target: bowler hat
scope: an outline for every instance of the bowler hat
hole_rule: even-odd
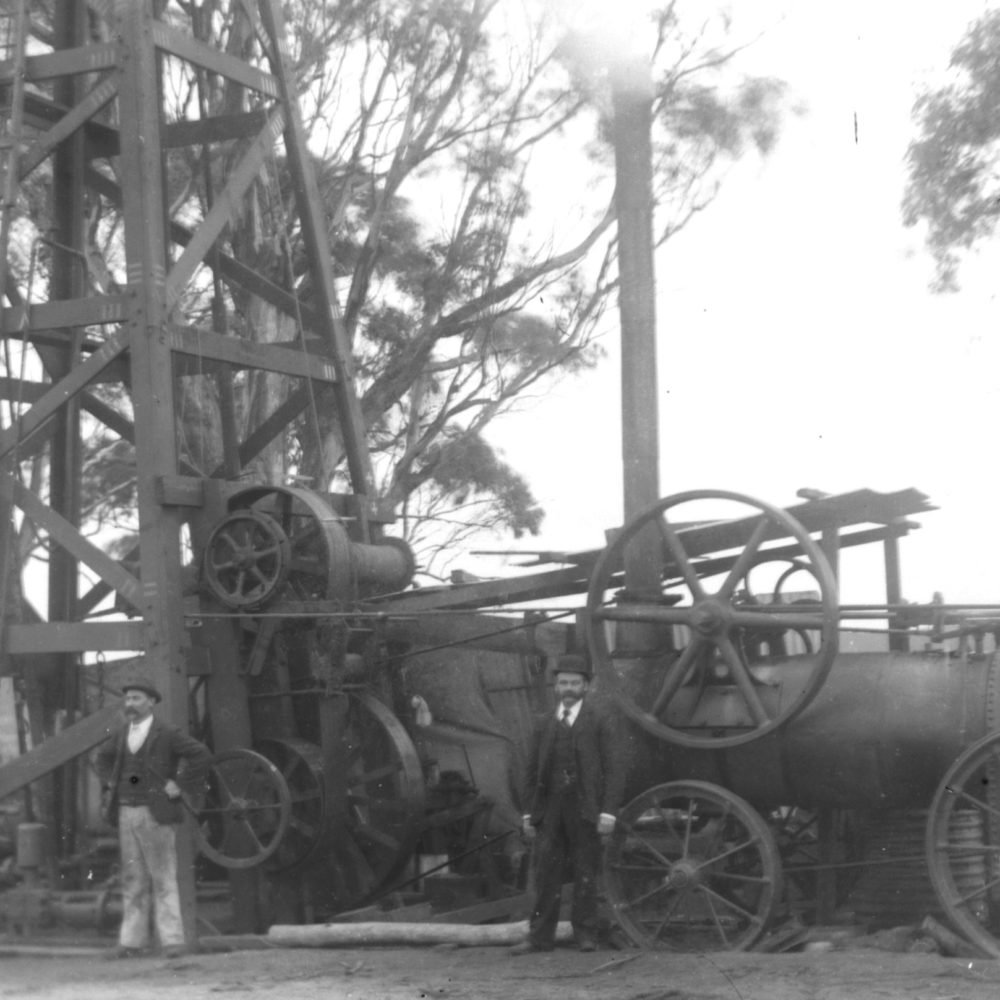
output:
[[[121,686],[121,691],[123,695],[130,690],[137,690],[146,694],[157,702],[162,701],[162,696],[158,690],[149,680],[142,677],[130,677],[123,682]]]
[[[577,673],[588,679],[591,677],[591,669],[589,661],[584,655],[568,653],[559,656],[553,670],[555,674],[566,672]]]

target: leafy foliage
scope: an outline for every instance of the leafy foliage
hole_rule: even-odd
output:
[[[491,525],[516,534],[538,532],[543,515],[526,481],[487,441],[490,424],[534,394],[599,362],[606,312],[618,290],[612,161],[608,138],[610,67],[599,59],[584,66],[568,41],[567,27],[528,5],[519,11],[496,0],[293,0],[284,7],[327,222],[346,329],[353,349],[362,411],[382,499],[400,510],[412,535],[448,521],[458,531]],[[784,95],[781,85],[769,79],[744,79],[734,69],[739,47],[728,43],[726,19],[711,16],[687,28],[670,3],[650,23],[647,51],[653,91],[657,241],[668,240],[710,203],[729,163],[750,149],[768,153],[777,137]],[[225,473],[222,406],[230,406],[237,431],[244,439],[295,392],[294,380],[264,372],[243,372],[231,380],[188,371],[177,387],[182,471],[201,476]],[[286,163],[272,157],[219,247],[255,268],[310,308],[312,295]],[[229,473],[273,483],[295,477],[320,489],[343,487],[345,448],[333,395],[317,391],[297,420],[252,463]],[[226,286],[205,266],[195,275],[183,303],[183,321],[259,340],[302,345],[298,323],[238,286]],[[165,152],[173,218],[197,224],[243,152],[243,143],[229,140],[207,152],[183,146]],[[170,121],[259,110],[267,103],[243,88],[173,60],[164,76]],[[89,447],[85,485],[92,515],[109,525],[130,503],[131,446],[97,428]],[[240,0],[210,0],[176,5],[200,40],[239,57],[258,50],[258,39]],[[120,218],[115,203],[95,197],[89,224],[89,280],[109,292],[123,280]],[[580,191],[572,225],[533,199],[541,166],[552,162]],[[127,418],[122,399],[106,403]]]
[[[957,289],[957,274],[963,253],[970,251],[977,243],[994,235],[1000,210],[1000,120],[995,113],[1000,96],[1000,11],[989,11],[971,25],[964,39],[954,48],[950,62],[953,81],[920,96],[913,107],[919,136],[910,143],[907,156],[908,183],[903,202],[904,222],[911,227],[923,222],[927,227],[926,241],[936,263],[936,286],[940,291]]]

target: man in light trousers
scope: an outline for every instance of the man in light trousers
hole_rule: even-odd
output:
[[[100,747],[95,761],[102,784],[108,822],[118,824],[122,872],[123,920],[113,957],[128,958],[141,956],[150,946],[152,916],[163,953],[168,959],[184,955],[186,946],[179,899],[176,840],[178,827],[183,821],[182,791],[198,794],[202,787],[211,757],[208,748],[179,729],[155,717],[152,710],[161,699],[159,691],[145,678],[132,678],[122,686],[124,712],[129,723],[113,735]]]

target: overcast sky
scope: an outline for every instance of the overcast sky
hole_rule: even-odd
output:
[[[714,206],[658,256],[657,264],[662,494],[697,488],[735,489],[780,505],[793,503],[799,486],[839,492],[865,487],[887,491],[913,486],[925,492],[942,510],[922,517],[922,529],[903,543],[904,594],[910,600],[925,601],[938,589],[948,601],[1000,602],[1000,520],[994,486],[1000,403],[998,268],[985,258],[962,270],[962,292],[941,297],[927,290],[932,268],[919,233],[902,227],[903,159],[914,130],[910,110],[919,88],[942,78],[952,47],[989,4],[966,0],[827,4],[741,0],[740,15],[768,29],[746,57],[749,71],[782,77],[807,112],[789,122],[779,147],[766,162],[747,162],[734,171]],[[610,341],[608,358],[597,373],[563,384],[530,413],[505,420],[491,436],[528,479],[548,514],[543,535],[523,547],[583,549],[603,545],[603,531],[622,522],[618,354]],[[879,600],[881,591],[865,568],[854,580],[846,563],[841,592],[848,600]]]

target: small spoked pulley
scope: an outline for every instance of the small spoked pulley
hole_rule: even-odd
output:
[[[768,733],[800,713],[823,685],[837,651],[838,610],[836,581],[822,550],[800,523],[782,509],[741,494],[722,491],[690,491],[662,499],[625,526],[599,558],[591,578],[587,608],[590,647],[599,678],[627,714],[652,733],[677,744],[700,748],[722,748],[742,744]],[[781,577],[769,601],[747,599],[747,575],[764,564],[792,561],[793,571],[805,574],[815,595],[807,601],[780,601]],[[786,632],[801,637],[799,656],[768,656],[762,666],[747,652],[760,646],[760,636],[780,636]],[[636,554],[655,565],[650,581],[638,589],[623,587],[622,570]],[[795,670],[782,669],[795,662]]]
[[[1000,958],[1000,732],[994,732],[972,744],[955,760],[942,779],[931,804],[926,835],[927,864],[932,885],[948,921],[970,942],[991,958]]]
[[[291,565],[291,545],[288,537],[278,521],[265,512],[250,508],[231,511],[213,531],[206,546],[204,564],[204,584],[220,603],[234,609],[253,609],[265,605],[281,591],[288,577]]]
[[[763,934],[781,896],[781,866],[778,848],[764,819],[741,798],[721,787],[704,782],[686,781],[655,786],[635,798],[622,810],[605,855],[605,886],[616,919],[637,946],[690,952],[747,949]]]
[[[260,865],[274,854],[288,831],[292,810],[292,798],[287,784],[278,768],[261,754],[245,749],[233,749],[215,754],[210,765],[205,796],[197,815],[196,843],[204,856],[227,869],[244,869]]]

